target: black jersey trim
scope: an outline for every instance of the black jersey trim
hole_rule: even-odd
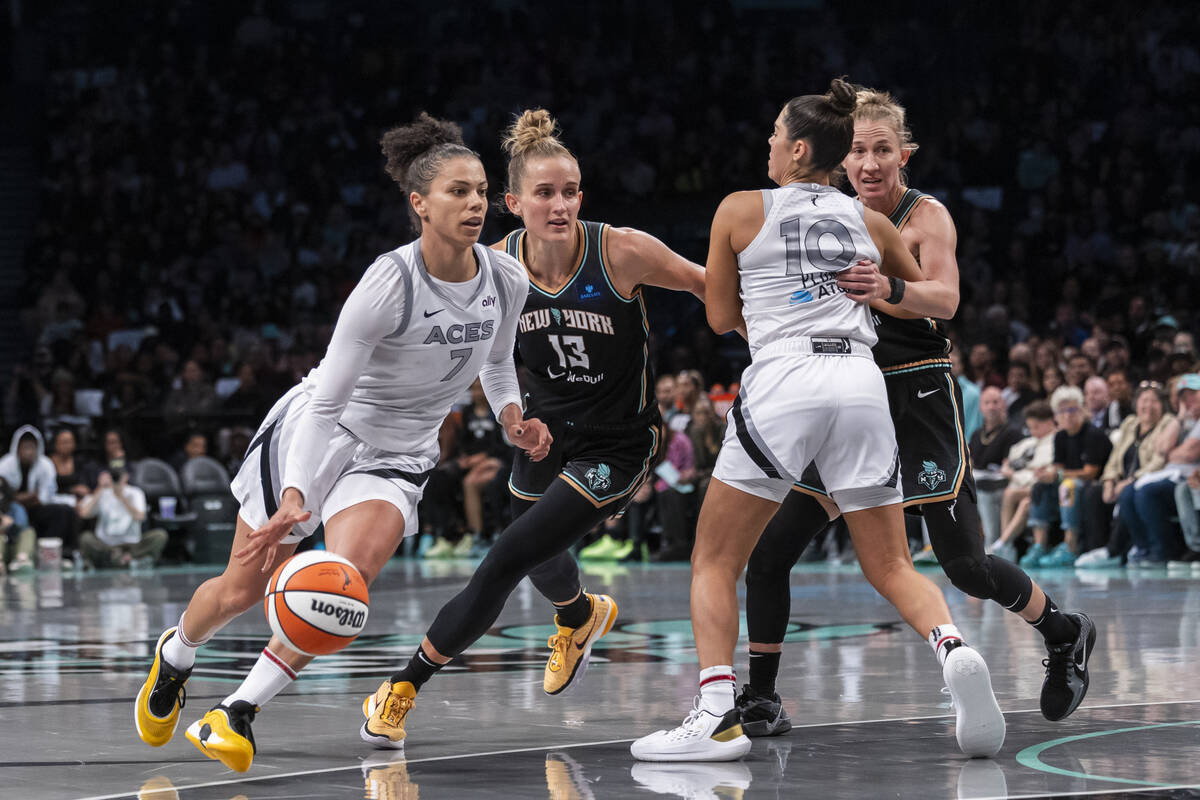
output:
[[[525,268],[531,287],[540,293],[551,298],[558,298],[571,287],[581,273],[591,246],[590,236],[584,223],[576,219],[577,230],[581,236],[582,242],[577,262],[574,267],[570,277],[564,285],[556,291],[551,290],[538,282],[529,269],[522,254],[525,240],[528,234],[524,228],[520,231],[516,247],[518,259]]]

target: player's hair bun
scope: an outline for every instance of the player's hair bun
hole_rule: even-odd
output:
[[[558,125],[548,111],[543,108],[525,110],[517,117],[509,129],[502,144],[503,148],[510,158],[515,158],[549,144],[562,145],[557,136]]]
[[[831,80],[829,89],[825,96],[832,111],[840,115],[847,116],[853,113],[857,104],[857,93],[854,87],[842,78],[835,78]]]
[[[387,160],[385,170],[394,180],[407,190],[411,189],[408,173],[410,166],[422,155],[441,145],[449,144],[463,146],[462,128],[452,122],[438,119],[422,111],[415,122],[387,130],[380,140],[381,148]]]

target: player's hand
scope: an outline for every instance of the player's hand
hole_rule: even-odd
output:
[[[548,454],[553,438],[545,424],[536,418],[522,419],[505,427],[505,432],[511,442],[526,452],[531,460],[536,462],[545,458]]]
[[[266,573],[274,563],[281,540],[290,534],[294,525],[308,520],[311,516],[311,512],[303,510],[303,497],[294,489],[290,488],[285,491],[279,508],[266,524],[249,534],[247,546],[234,554],[242,566],[250,566],[262,559],[260,572]]]
[[[877,299],[884,299],[891,295],[891,287],[889,281],[879,270],[878,266],[874,261],[860,260],[857,264],[837,273],[837,282],[839,287],[845,291],[852,300],[859,303],[867,303]]]

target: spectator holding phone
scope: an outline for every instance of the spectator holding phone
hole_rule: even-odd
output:
[[[85,559],[95,567],[130,566],[136,562],[153,564],[157,561],[168,541],[167,531],[160,529],[153,529],[143,532],[142,524],[147,519],[147,506],[145,494],[141,489],[128,483],[128,472],[115,469],[115,474],[105,471],[100,473],[96,491],[81,502],[80,513],[84,518],[97,518],[95,533],[87,532],[81,536],[80,549]]]

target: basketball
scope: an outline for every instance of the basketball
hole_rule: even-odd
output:
[[[323,551],[313,550],[296,555],[279,566],[268,583],[264,601],[266,616],[273,632],[289,649],[312,656],[334,653],[349,644],[363,629],[368,615],[369,599],[366,583],[354,565],[345,558]]]

